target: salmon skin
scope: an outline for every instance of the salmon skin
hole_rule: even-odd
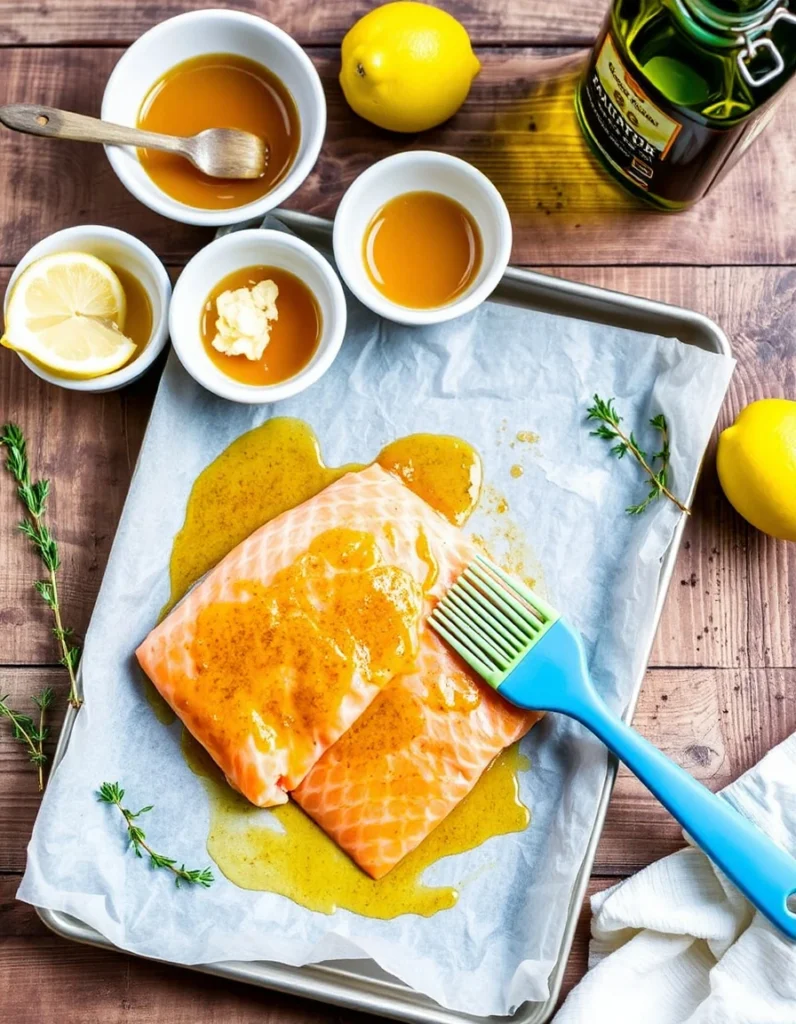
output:
[[[464,536],[396,477],[376,465],[341,478],[313,498],[264,525],[228,554],[146,638],[135,653],[143,669],[195,738],[208,750],[231,784],[258,807],[285,803],[290,792],[304,809],[372,878],[380,877],[417,845],[467,793],[496,755],[529,729],[538,716],[511,707],[461,663],[424,623],[428,614],[476,552]]]

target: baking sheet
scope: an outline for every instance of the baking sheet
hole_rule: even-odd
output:
[[[178,731],[155,722],[129,658],[167,596],[165,565],[191,483],[198,471],[242,431],[274,414],[298,415],[316,427],[329,463],[367,458],[394,437],[420,430],[459,433],[483,451],[488,485],[508,500],[508,512],[484,511],[469,526],[505,549],[526,535],[551,599],[570,614],[584,632],[600,690],[617,709],[627,702],[649,646],[662,558],[679,517],[671,505],[660,503],[638,520],[624,515],[623,507],[645,493],[637,467],[608,458],[606,444],[589,437],[582,417],[594,390],[612,396],[633,427],[662,410],[673,432],[673,488],[687,495],[728,381],[733,361],[674,341],[492,304],[455,323],[419,331],[379,322],[351,300],[349,333],[342,354],[328,375],[310,391],[277,407],[241,408],[213,399],[190,381],[173,358],[167,367],[87,640],[83,666],[87,703],[77,719],[66,757],[51,781],[33,837],[21,898],[81,918],[124,949],[180,962],[265,959],[294,964],[369,955],[385,969],[449,1007],[477,1014],[507,1013],[524,1000],[544,1000],[565,925],[570,896],[592,829],[607,764],[603,749],[574,724],[551,717],[524,742],[534,769],[520,778],[524,797],[534,813],[533,825],[524,834],[493,839],[474,852],[436,864],[425,875],[430,884],[468,880],[457,907],[429,920],[410,917],[378,923],[342,911],[329,918],[302,910],[279,896],[242,892],[222,878],[210,891],[176,891],[165,873],[151,873],[124,850],[123,830],[92,792],[101,780],[119,777],[133,802],[156,804],[148,830],[154,844],[193,864],[204,864],[207,815],[204,791],[178,754]],[[518,430],[538,435],[536,442],[516,443]],[[522,478],[509,474],[514,464],[524,465]]]

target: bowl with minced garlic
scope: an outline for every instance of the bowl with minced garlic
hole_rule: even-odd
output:
[[[185,369],[205,388],[225,399],[252,404],[274,402],[296,395],[317,381],[330,366],[342,345],[346,324],[346,306],[342,285],[330,263],[306,242],[284,232],[266,229],[249,229],[226,234],[199,251],[185,267],[175,287],[170,312],[170,334],[176,352]]]

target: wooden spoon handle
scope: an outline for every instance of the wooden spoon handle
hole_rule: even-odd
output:
[[[37,136],[116,145],[126,145],[175,152],[185,152],[188,148],[187,140],[178,137],[142,131],[138,129],[115,124],[79,114],[39,105],[12,104],[0,107],[0,122],[12,129]]]

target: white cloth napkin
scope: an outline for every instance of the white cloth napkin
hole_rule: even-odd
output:
[[[796,1024],[796,944],[783,937],[755,910],[698,849],[687,848],[656,862],[633,877],[594,896],[589,972],[568,998],[552,1024]],[[774,749],[761,762],[724,790],[721,795],[764,830],[776,842],[796,856],[796,733]]]

